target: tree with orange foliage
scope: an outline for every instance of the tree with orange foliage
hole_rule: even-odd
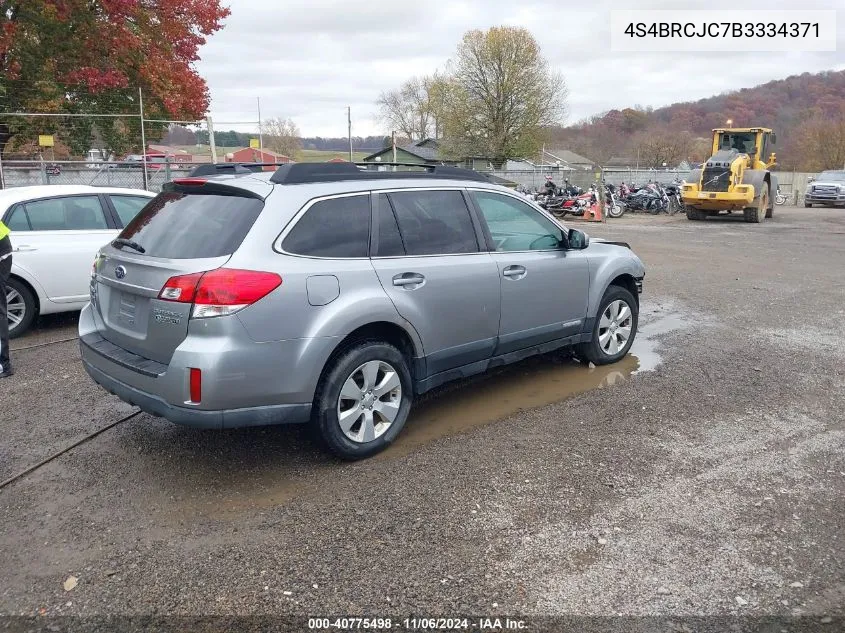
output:
[[[138,88],[143,91],[145,117],[152,119],[198,120],[207,112],[210,100],[206,84],[194,67],[200,47],[207,37],[220,29],[229,12],[218,0],[177,0],[165,2],[145,0],[0,0],[0,153],[15,134],[31,134],[62,123],[55,118],[32,119],[2,115],[11,112],[44,112],[64,114],[138,114]],[[95,129],[114,147],[127,137],[138,122],[128,117],[124,120],[82,117],[64,120],[75,124],[66,128],[74,131],[65,141],[74,149],[84,151]]]

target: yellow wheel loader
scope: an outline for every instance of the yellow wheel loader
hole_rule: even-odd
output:
[[[760,223],[764,217],[772,218],[777,181],[775,175],[769,170],[776,165],[776,154],[772,151],[777,137],[769,128],[718,128],[713,130],[712,155],[701,168],[693,171],[688,180],[682,187],[682,198],[686,208],[687,219],[702,220],[711,215],[727,212],[742,211],[746,222]]]

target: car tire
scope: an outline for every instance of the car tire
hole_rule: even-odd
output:
[[[611,285],[606,291],[599,305],[589,342],[579,344],[576,348],[576,353],[579,357],[596,365],[602,365],[614,363],[620,360],[628,353],[636,335],[638,324],[638,306],[634,296],[627,289],[620,286]],[[614,317],[614,312],[621,304],[626,305],[630,313],[626,319],[622,310],[617,310]],[[628,335],[620,347],[620,339],[625,337],[623,323],[627,323]],[[615,323],[617,327],[610,327]]]
[[[6,293],[7,297],[10,301],[7,305],[7,310],[10,316],[14,313],[21,318],[15,325],[9,319],[9,338],[12,339],[20,336],[29,330],[37,315],[38,308],[35,296],[27,285],[14,277],[10,277],[7,283]]]
[[[326,449],[342,459],[357,460],[372,456],[388,447],[402,430],[411,408],[413,386],[407,359],[396,347],[381,341],[369,340],[356,343],[338,354],[324,374],[314,400],[313,424]],[[378,395],[377,387],[386,388],[395,384],[388,392]],[[389,415],[394,416],[387,425]]]
[[[804,206],[806,208],[812,208],[812,203],[806,203],[805,201]]]

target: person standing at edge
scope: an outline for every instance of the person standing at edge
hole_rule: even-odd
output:
[[[14,372],[11,363],[9,351],[9,337],[7,295],[6,285],[10,276],[12,261],[12,245],[9,237],[10,231],[6,225],[0,219],[0,378],[12,376]]]

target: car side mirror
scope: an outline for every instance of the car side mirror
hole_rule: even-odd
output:
[[[570,250],[581,250],[586,249],[589,245],[589,238],[587,234],[577,229],[569,229],[567,236],[568,245]]]

